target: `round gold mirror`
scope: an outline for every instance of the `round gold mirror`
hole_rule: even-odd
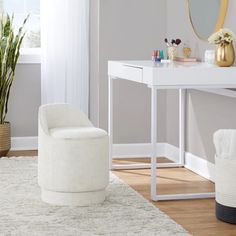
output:
[[[217,31],[221,28],[223,27],[225,17],[227,12],[228,4],[228,0],[187,0],[188,2],[189,17],[194,31],[195,33],[200,39],[205,40],[213,33]]]

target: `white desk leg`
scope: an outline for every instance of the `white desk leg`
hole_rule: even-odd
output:
[[[152,145],[151,162],[151,196],[152,200],[156,200],[157,190],[157,165],[156,161],[157,157],[156,152],[157,134],[157,89],[153,87],[151,89],[151,141]]]
[[[157,188],[158,184],[157,177],[156,150],[157,136],[157,90],[152,86],[151,104],[152,102],[151,109],[151,140],[152,144],[151,163],[151,199],[154,201],[172,200],[193,199],[214,198],[215,194],[214,192],[204,193],[187,193],[173,194],[157,195],[158,192]],[[181,162],[181,166],[184,166],[185,158],[185,117],[186,95],[186,89],[179,89],[179,126],[180,124],[179,131],[179,150],[180,148],[179,155],[179,165]]]
[[[186,114],[185,110],[186,106],[186,89],[179,89],[179,162],[183,167],[185,164],[185,118]]]
[[[109,76],[108,81],[108,125],[109,143],[109,168],[112,169],[113,151],[113,80],[111,76]]]

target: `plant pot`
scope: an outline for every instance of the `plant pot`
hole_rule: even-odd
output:
[[[218,66],[223,67],[228,67],[234,64],[235,56],[234,48],[232,43],[228,43],[230,44],[220,44],[216,47],[215,54],[215,62]]]
[[[11,137],[10,126],[10,122],[5,122],[4,124],[0,124],[0,157],[6,156],[6,155],[9,151],[11,147]]]

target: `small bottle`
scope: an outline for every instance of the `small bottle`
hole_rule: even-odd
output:
[[[189,48],[189,43],[187,42],[188,43],[184,43],[183,50],[183,55],[185,58],[189,58],[191,55],[191,51],[192,51],[190,47]]]
[[[160,50],[156,50],[156,57],[155,61],[158,62],[160,61]]]
[[[160,50],[160,58],[163,59],[164,59],[164,51],[162,50]]]
[[[157,54],[157,50],[153,50],[152,57],[152,61],[156,61]]]

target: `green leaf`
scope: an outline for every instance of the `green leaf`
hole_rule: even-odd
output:
[[[15,71],[16,67],[20,54],[20,48],[23,40],[25,36],[24,27],[29,17],[29,15],[26,17],[18,31],[15,36],[13,27],[14,15],[11,16],[2,14],[0,20],[0,122],[1,124],[5,122],[6,115],[8,111],[8,102],[10,94],[11,87],[14,80]]]

